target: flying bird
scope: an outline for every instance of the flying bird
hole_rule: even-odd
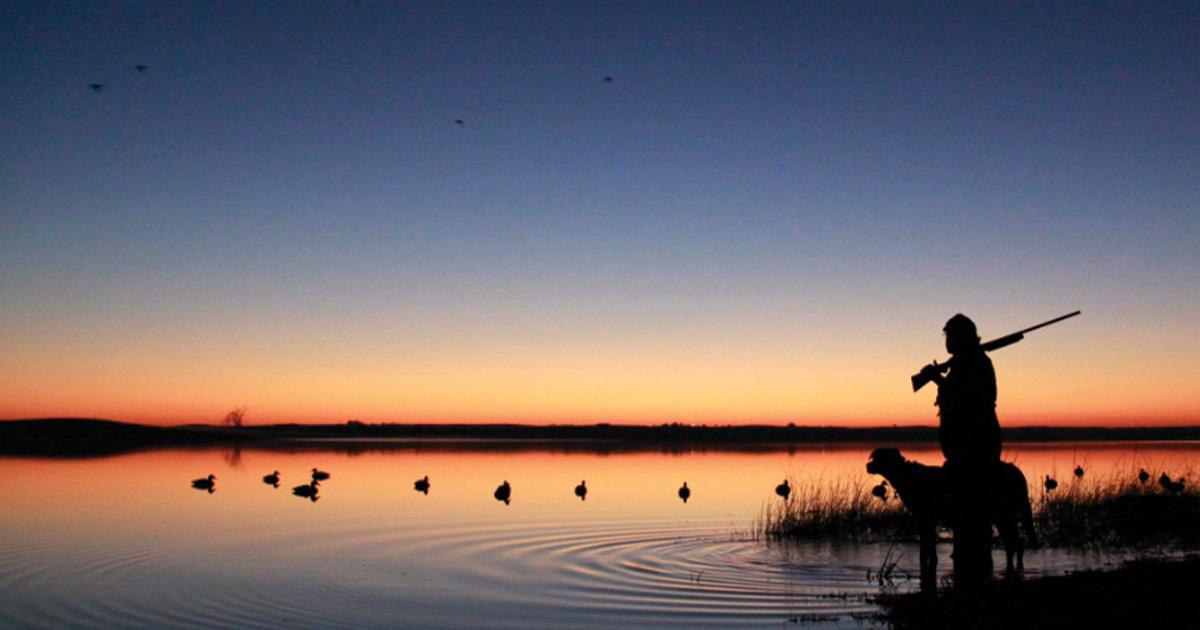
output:
[[[613,78],[612,76],[605,76],[603,80],[607,83],[612,83],[614,79]]]
[[[140,72],[142,73],[146,72],[148,68],[146,65],[142,64],[137,64],[139,65],[135,65],[135,69]]]
[[[191,483],[193,488],[204,490],[206,490],[211,494],[215,489],[215,475],[211,474],[206,478],[195,479]]]
[[[105,85],[97,83],[92,83],[87,86],[93,91],[98,93],[103,91]]]
[[[575,487],[574,492],[581,500],[586,500],[587,489],[585,479],[579,485]]]
[[[678,491],[678,496],[686,503],[690,497],[691,492],[687,485],[686,480]]]
[[[463,119],[457,119],[454,121],[457,125],[462,126],[466,125]]]

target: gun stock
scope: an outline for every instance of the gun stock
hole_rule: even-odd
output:
[[[983,343],[980,347],[987,352],[1008,346],[1020,341],[1024,338],[1024,334],[1060,321],[1079,315],[1082,312],[1078,310],[1005,336]],[[940,364],[935,362],[911,377],[913,391],[916,392],[933,379],[935,374],[940,374],[945,372],[952,366],[953,358]]]

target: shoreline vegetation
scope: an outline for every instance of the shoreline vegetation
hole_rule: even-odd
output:
[[[102,456],[155,448],[232,446],[266,448],[320,448],[340,450],[384,450],[422,444],[429,448],[440,442],[452,443],[454,448],[502,449],[506,450],[545,449],[549,443],[562,450],[603,451],[692,448],[715,450],[784,450],[792,446],[819,444],[937,444],[936,426],[849,427],[789,425],[706,426],[675,423],[657,425],[587,424],[369,424],[353,421],[342,424],[285,424],[242,426],[192,425],[170,426],[144,425],[97,419],[69,418],[0,421],[0,455],[47,456]],[[1156,427],[1070,427],[1032,426],[1004,429],[1005,443],[1200,441],[1200,426]]]

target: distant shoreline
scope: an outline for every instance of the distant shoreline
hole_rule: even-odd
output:
[[[681,424],[645,425],[596,424],[582,425],[465,424],[367,424],[355,422],[318,425],[285,424],[244,426],[191,425],[163,427],[94,419],[52,418],[0,421],[0,455],[45,456],[98,456],[158,448],[231,446],[293,449],[318,447],[355,450],[410,447],[414,445],[491,449],[545,448],[548,443],[565,450],[638,450],[689,447],[718,450],[779,450],[794,446],[821,444],[936,444],[938,430],[932,426],[907,426],[859,428],[828,426],[697,426]],[[1200,426],[1166,427],[1055,427],[1009,427],[1003,430],[1005,443],[1108,442],[1200,442]]]

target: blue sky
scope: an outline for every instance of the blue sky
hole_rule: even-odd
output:
[[[562,2],[466,3],[15,3],[0,7],[4,92],[0,115],[0,337],[10,349],[0,363],[8,401],[0,416],[83,415],[170,421],[219,419],[232,404],[251,407],[250,419],[638,419],[932,421],[930,399],[903,391],[909,373],[943,354],[939,328],[950,315],[965,311],[988,339],[1078,308],[1085,316],[1002,352],[1000,408],[1031,422],[1080,415],[1096,420],[1196,417],[1200,352],[1195,244],[1200,227],[1200,5],[1189,3]]]

